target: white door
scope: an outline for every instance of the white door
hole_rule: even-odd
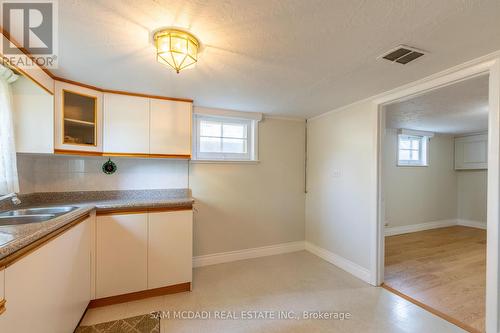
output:
[[[149,99],[147,98],[116,94],[104,93],[104,126],[103,130],[104,140],[104,152],[109,153],[127,153],[132,154],[136,153],[149,154]]]
[[[180,211],[153,213],[149,213],[149,232],[148,255],[148,289],[152,289],[172,285],[188,282],[192,281],[192,229],[193,217],[192,210]]]
[[[134,214],[97,216],[96,241],[96,298],[101,298],[130,293],[147,289],[147,226],[148,217],[146,213],[144,214]]]
[[[192,102],[171,101],[167,100],[151,99],[150,105],[151,109],[150,118],[150,153],[162,155],[181,155],[187,157],[191,155],[191,132]]]

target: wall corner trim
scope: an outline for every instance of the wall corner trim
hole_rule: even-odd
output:
[[[305,244],[305,249],[315,255],[334,265],[358,278],[367,283],[372,284],[371,273],[369,270],[339,255],[329,251],[314,244],[306,241]]]
[[[260,247],[227,252],[204,255],[193,257],[193,267],[200,267],[217,264],[230,262],[247,259],[262,257],[293,252],[301,251],[305,249],[304,241],[298,241],[294,242],[290,242]]]

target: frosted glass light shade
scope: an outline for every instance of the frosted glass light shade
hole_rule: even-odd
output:
[[[200,43],[195,37],[188,33],[180,30],[167,29],[156,32],[154,36],[155,44],[157,51],[157,61],[173,68],[178,73],[183,69],[192,66],[197,62]]]

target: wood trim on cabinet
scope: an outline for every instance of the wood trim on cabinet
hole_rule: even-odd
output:
[[[162,212],[179,211],[192,210],[192,206],[180,206],[178,207],[157,207],[153,208],[133,209],[108,209],[96,210],[96,216],[118,215],[137,214],[147,213]]]
[[[0,315],[4,313],[6,310],[6,300],[4,299],[2,300],[0,300]]]
[[[193,103],[193,99],[171,97],[155,95],[139,93],[130,92],[126,91],[114,90],[102,88],[71,80],[60,77],[53,76],[54,80],[71,84],[90,89],[105,93],[109,93],[125,95],[138,97],[142,97],[156,99],[175,101]]]
[[[80,82],[59,77],[55,75],[46,68],[41,66],[38,66],[42,71],[46,73],[49,77],[55,80],[75,85],[102,92],[118,94],[133,96],[150,98],[183,102],[193,103],[193,99],[185,98],[179,98],[139,93],[101,88],[94,86],[90,85]],[[31,59],[34,59],[33,55],[32,55],[24,48],[12,38],[8,32],[0,27],[0,32],[5,38],[11,42],[22,52]],[[29,78],[38,85],[48,92],[49,94],[54,95],[55,92],[50,91],[28,74],[24,71],[16,66],[12,65],[14,68]]]
[[[62,140],[61,145],[70,145],[83,147],[87,146],[88,147],[97,147],[98,129],[98,96],[91,95],[78,92],[63,88],[61,91],[62,93],[62,103],[61,107],[62,125],[61,123],[62,129]],[[65,142],[66,132],[66,126],[65,122],[67,118],[66,117],[66,93],[77,95],[83,97],[92,99],[94,102],[94,109],[93,111],[94,121],[93,125],[94,129],[94,143],[92,144],[75,143],[69,142]]]
[[[71,150],[59,149],[55,149],[54,152],[55,154],[66,155],[73,155],[94,156],[117,157],[123,157],[156,158],[160,158],[181,159],[191,159],[191,155],[186,155],[164,154],[156,154],[134,153],[107,153],[87,151]]]
[[[34,78],[29,74],[25,71],[19,67],[9,62],[4,59],[5,62],[10,66],[20,73],[24,76],[26,77],[38,86],[51,95],[54,95],[54,92],[52,92]]]
[[[471,333],[480,333],[478,330],[454,318],[453,318],[446,314],[423,303],[407,295],[402,293],[395,289],[383,283],[381,286],[383,288],[418,306],[439,317],[467,331]]]
[[[83,151],[75,150],[53,149],[55,154],[66,155],[75,155],[94,156],[102,156],[104,155],[100,152]]]
[[[184,98],[180,98],[163,96],[138,93],[124,91],[105,89],[103,89],[103,92],[108,93],[118,94],[132,96],[138,97],[142,97],[154,99],[166,100],[182,102],[193,103],[193,99]]]
[[[6,61],[5,57],[2,53],[2,60],[8,63],[8,65],[13,67],[17,71],[18,71],[51,95],[55,95],[55,91],[52,92],[25,71],[19,67],[7,61]],[[0,26],[0,33],[8,40],[18,49],[29,58],[36,63],[33,56],[29,52],[10,36],[10,33],[5,30]],[[37,63],[37,66],[51,78],[54,79],[53,74],[49,70],[44,67],[40,66]]]
[[[44,71],[47,75],[53,79],[54,79],[54,75],[45,67],[40,65],[34,61],[35,57],[27,51],[27,49],[23,47],[15,40],[11,37],[9,32],[0,27],[0,33],[4,35],[4,37],[12,43],[18,49],[36,63],[37,67]]]
[[[163,287],[147,290],[140,291],[126,294],[91,300],[87,308],[93,308],[127,302],[153,297],[183,292],[191,291],[191,282],[188,282],[179,284]]]
[[[87,213],[82,216],[77,218],[73,221],[59,228],[28,245],[20,249],[4,258],[0,259],[0,267],[8,267],[29,254],[33,252],[53,239],[90,217],[90,214]]]
[[[103,155],[101,156],[119,157],[133,157],[154,158],[162,158],[183,159],[191,159],[191,155],[185,154],[187,155],[181,154],[159,154],[137,153],[119,153],[105,152],[101,154]]]

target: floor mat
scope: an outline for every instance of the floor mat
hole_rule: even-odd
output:
[[[81,326],[76,329],[75,333],[160,333],[160,322],[159,318],[156,318],[150,314],[147,314],[139,316],[98,324],[91,326]]]

